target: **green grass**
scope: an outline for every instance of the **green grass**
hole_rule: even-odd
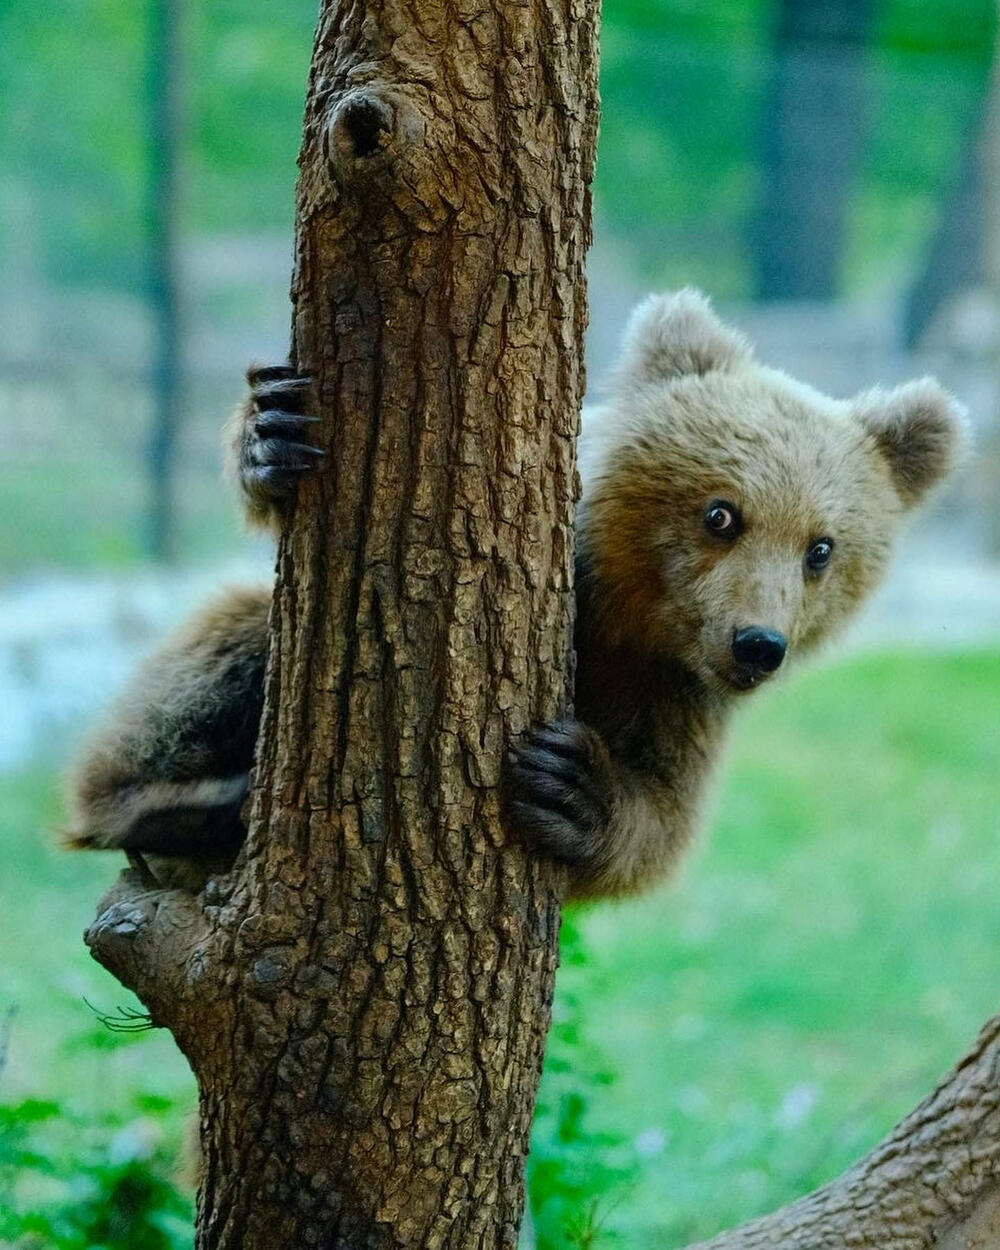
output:
[[[595,1125],[663,1144],[662,1153],[644,1163],[638,1186],[610,1220],[631,1247],[678,1245],[764,1211],[833,1176],[869,1147],[918,1101],[973,1040],[982,1021],[1000,1007],[1000,655],[881,656],[812,672],[747,709],[738,724],[710,841],[666,891],[624,905],[595,907],[580,919],[589,964],[589,1035],[612,1061],[619,1079],[591,1102]]]
[[[56,849],[55,829],[61,819],[56,785],[51,773],[36,772],[0,779],[0,841],[5,851],[0,891],[0,1049],[6,1053],[0,1076],[0,1244],[23,1250],[181,1250],[190,1244],[190,1203],[182,1179],[188,1162],[183,1145],[186,1119],[195,1106],[193,1078],[169,1037],[161,1032],[131,1035],[110,1031],[98,1017],[140,1007],[135,999],[90,959],[80,938],[115,870],[111,860],[63,854]]]
[[[816,669],[748,706],[737,725],[710,835],[676,882],[645,899],[578,912],[574,964],[561,973],[556,1011],[569,1024],[554,1048],[541,1099],[551,1109],[561,1083],[577,1084],[574,1116],[583,1115],[583,1161],[607,1192],[597,1212],[606,1229],[593,1244],[665,1249],[769,1209],[832,1176],[877,1140],[959,1055],[1000,1002],[1000,716],[1000,653],[884,655]],[[169,1102],[168,1135],[174,1136],[193,1091],[185,1066],[162,1033],[125,1041],[106,1034],[83,999],[108,1012],[131,999],[88,958],[79,937],[113,868],[108,859],[61,856],[46,833],[60,818],[51,776],[36,773],[0,781],[0,832],[6,856],[0,891],[0,1005],[15,1004],[7,1067],[0,1082],[4,1102],[29,1097],[68,1102],[80,1116],[133,1115],[137,1091]],[[545,1247],[567,1245],[564,1210],[539,1220]],[[552,1128],[549,1114],[540,1121],[536,1157],[545,1156]],[[630,1187],[614,1191],[614,1172],[635,1175]]]
[[[125,1114],[134,1091],[157,1097],[193,1097],[191,1078],[184,1061],[166,1035],[158,1031],[135,1038],[109,1032],[96,1013],[112,1014],[121,1006],[138,1007],[137,1001],[89,957],[82,941],[83,931],[94,915],[97,901],[113,879],[118,865],[111,858],[65,854],[58,849],[56,832],[61,817],[58,788],[48,772],[32,772],[0,780],[0,840],[4,848],[4,868],[0,889],[0,1013],[9,1013],[7,1062],[0,1077],[0,1092],[4,1103],[31,1097],[70,1103],[80,1115],[119,1111]]]

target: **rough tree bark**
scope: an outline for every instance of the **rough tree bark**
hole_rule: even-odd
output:
[[[582,389],[583,263],[590,236],[590,183],[596,132],[597,0],[458,0],[323,0],[310,72],[298,195],[292,360],[314,377],[330,468],[305,490],[280,546],[266,702],[247,847],[234,872],[197,897],[146,888],[137,874],[125,874],[87,935],[93,951],[174,1034],[199,1080],[204,1171],[196,1233],[200,1248],[514,1247],[523,1204],[523,1165],[547,1025],[557,950],[559,880],[500,831],[498,781],[508,736],[563,709],[570,644],[575,437]]]
[[[331,465],[305,492],[281,546],[266,707],[247,847],[235,870],[196,896],[156,888],[139,870],[124,873],[86,936],[93,951],[177,1038],[200,1082],[204,1171],[197,1230],[198,1250],[513,1248],[523,1201],[523,1167],[556,960],[558,881],[501,834],[497,785],[506,736],[562,707],[569,637],[574,439],[582,385],[583,259],[590,232],[589,184],[596,126],[596,0],[482,0],[469,8],[415,0],[324,0],[315,45],[301,158],[293,356],[315,378]],[[984,1249],[1000,1244],[1000,1020],[952,1074],[877,1150],[838,1181],[774,1215],[702,1244],[701,1250]]]

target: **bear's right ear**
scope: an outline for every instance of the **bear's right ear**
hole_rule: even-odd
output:
[[[621,358],[615,370],[615,379],[619,384],[665,381],[687,375],[701,375],[714,371],[728,369],[752,358],[752,349],[743,335],[723,323],[714,313],[707,298],[691,287],[674,293],[649,296],[634,310],[625,332]]]

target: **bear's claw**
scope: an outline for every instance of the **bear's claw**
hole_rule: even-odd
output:
[[[319,420],[308,412],[311,399],[311,378],[298,375],[289,365],[252,367],[247,374],[251,389],[240,459],[240,473],[244,490],[252,497],[263,498],[276,505],[286,505],[293,497],[301,476],[314,468],[326,452],[305,441],[309,427]]]
[[[539,850],[578,869],[594,870],[599,864],[610,814],[610,779],[607,774],[606,750],[597,734],[580,722],[568,720],[549,723],[533,730],[512,750],[507,773],[507,808],[517,827]]]

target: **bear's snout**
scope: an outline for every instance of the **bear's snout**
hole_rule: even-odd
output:
[[[787,649],[787,639],[780,631],[756,626],[735,629],[731,646],[733,657],[740,666],[754,674],[770,674],[777,670],[783,662]]]

